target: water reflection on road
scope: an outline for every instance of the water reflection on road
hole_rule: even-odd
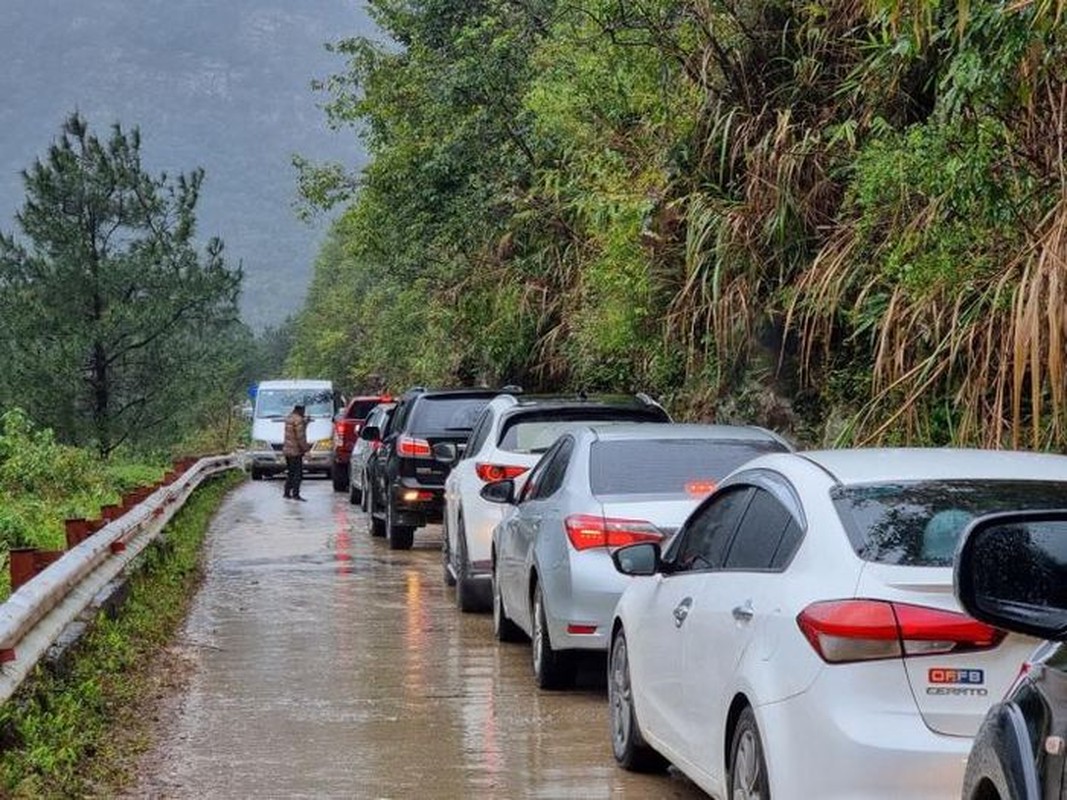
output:
[[[528,645],[497,645],[488,616],[459,614],[441,578],[440,531],[419,531],[413,551],[393,552],[367,534],[365,518],[326,482],[306,482],[307,504],[283,500],[280,482],[247,483],[232,494],[216,518],[206,548],[208,574],[183,634],[195,663],[193,682],[163,731],[162,743],[133,794],[156,797],[472,797],[689,798],[703,796],[679,775],[637,776],[618,769],[611,758],[602,662],[591,661],[573,692],[543,694],[532,683]]]

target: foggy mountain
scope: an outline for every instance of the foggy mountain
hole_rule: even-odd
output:
[[[352,131],[330,132],[318,106],[325,98],[309,89],[311,81],[342,69],[342,59],[325,51],[324,43],[375,31],[360,2],[353,0],[4,0],[0,39],[4,60],[0,75],[0,230],[11,232],[25,193],[19,173],[47,150],[70,111],[79,110],[99,137],[106,138],[113,123],[142,129],[142,156],[148,170],[173,175],[202,166],[207,173],[198,209],[200,238],[222,237],[229,263],[243,262],[246,275],[242,305],[244,320],[256,327],[277,323],[300,306],[327,220],[305,223],[295,216],[296,174],[290,160],[295,152],[316,161],[337,160],[351,167],[364,163],[362,148]]]

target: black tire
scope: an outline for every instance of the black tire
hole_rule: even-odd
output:
[[[361,511],[367,514],[371,513],[372,509],[369,503],[372,496],[373,489],[369,482],[367,474],[364,470],[362,484],[363,488],[360,492],[359,504]]]
[[[259,470],[255,468],[251,468],[251,479],[255,481],[259,481],[263,479],[263,473]]]
[[[526,637],[522,630],[508,617],[501,597],[495,562],[494,562],[491,585],[492,593],[493,631],[495,639],[501,642],[517,642],[524,641]]]
[[[763,744],[752,708],[746,707],[739,717],[733,734],[730,751],[729,786],[728,796],[733,800],[770,800],[769,783]]]
[[[456,581],[451,569],[450,560],[450,555],[449,540],[446,520],[442,548],[442,578],[445,585],[450,587],[455,585]]]
[[[385,536],[386,532],[384,520],[374,515],[374,506],[373,489],[369,492],[364,493],[363,501],[367,522],[367,528],[369,535],[375,538],[380,538]]]
[[[612,642],[608,663],[608,692],[613,754],[617,762],[625,769],[636,772],[660,772],[665,770],[668,764],[665,758],[646,743],[641,733],[633,703],[628,662],[628,649],[624,632],[620,629]]]
[[[330,474],[334,491],[341,492],[348,490],[349,486],[349,464],[338,464],[334,463],[331,467]]]
[[[390,550],[409,550],[413,547],[415,526],[396,525],[394,511],[390,500],[385,515],[385,536]]]
[[[539,688],[546,690],[555,690],[568,688],[574,684],[576,666],[573,652],[553,650],[547,625],[541,588],[538,583],[534,588],[532,622],[533,632],[532,643],[534,675]]]
[[[460,516],[456,538],[458,546],[457,556],[456,589],[456,605],[460,611],[466,613],[483,612],[489,610],[488,599],[485,594],[485,586],[471,579],[468,572],[469,566],[465,533],[465,526]]]
[[[358,506],[362,504],[362,493],[359,488],[357,488],[354,482],[350,482],[348,489],[349,493],[349,501],[351,505]]]

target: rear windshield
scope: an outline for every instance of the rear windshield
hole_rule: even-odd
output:
[[[297,404],[305,405],[305,415],[311,417],[333,416],[334,411],[332,390],[327,389],[261,389],[257,392],[256,403],[256,418],[284,417],[289,414]]]
[[[868,561],[905,566],[948,566],[952,564],[959,536],[970,521],[983,514],[1027,509],[1062,508],[1067,502],[1067,483],[1032,481],[983,481],[950,481],[871,484],[834,488],[831,496],[857,555]]]
[[[614,421],[637,422],[664,422],[662,413],[631,409],[602,409],[557,409],[513,415],[505,420],[497,445],[502,450],[519,453],[543,453],[565,432],[592,422]]]
[[[349,407],[348,413],[346,418],[351,419],[365,419],[373,408],[381,402],[376,399],[369,399],[367,400],[359,400],[353,401]]]
[[[456,397],[423,397],[413,411],[413,415],[410,427],[411,432],[417,434],[457,432],[455,433],[469,432],[480,414],[491,398],[483,397],[454,396]]]
[[[636,494],[685,494],[690,483],[716,482],[747,461],[764,454],[785,451],[784,447],[777,442],[703,439],[664,439],[660,440],[634,440],[602,441],[592,444],[590,455],[590,479],[592,492],[597,495]]]

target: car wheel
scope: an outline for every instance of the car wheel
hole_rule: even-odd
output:
[[[446,586],[454,586],[456,582],[450,564],[450,556],[449,539],[447,531],[447,524],[446,522],[445,532],[442,545],[442,578]]]
[[[364,471],[363,476],[362,485],[364,488],[360,493],[359,504],[361,509],[364,513],[371,514],[371,509],[369,502],[373,491],[370,483],[369,483],[367,474]]]
[[[650,747],[644,740],[637,722],[632,695],[628,662],[628,650],[625,634],[621,629],[612,642],[608,670],[608,695],[611,720],[612,746],[615,759],[625,769],[638,772],[655,772],[664,770],[668,762],[664,757]]]
[[[740,715],[732,738],[728,797],[732,800],[769,800],[770,796],[765,756],[760,735],[753,711],[747,706]]]
[[[533,632],[532,641],[532,650],[534,673],[539,688],[549,690],[568,688],[573,684],[576,669],[573,654],[569,652],[556,650],[552,647],[548,630],[541,587],[538,583],[534,588],[532,623]]]
[[[255,481],[259,481],[263,479],[263,473],[259,470],[255,468],[251,468],[251,479]]]
[[[373,490],[363,494],[363,499],[367,522],[368,532],[372,537],[379,538],[385,536],[386,532],[385,521],[374,515],[374,505]]]
[[[349,487],[349,467],[347,464],[341,465],[336,463],[332,465],[330,472],[334,491],[339,492],[343,492]]]
[[[414,526],[399,525],[395,523],[395,513],[390,500],[385,515],[385,535],[390,550],[407,550],[412,548],[414,539]]]
[[[466,544],[465,527],[462,517],[460,517],[456,538],[458,547],[457,557],[456,590],[456,603],[459,610],[465,613],[478,612],[488,610],[486,600],[483,594],[483,588],[469,577],[469,561]]]
[[[503,604],[495,563],[494,563],[491,586],[492,590],[493,632],[496,639],[501,642],[515,642],[522,641],[525,637],[521,629],[508,617]]]
[[[362,493],[359,488],[357,488],[354,482],[350,482],[349,487],[349,501],[352,506],[362,505]]]

